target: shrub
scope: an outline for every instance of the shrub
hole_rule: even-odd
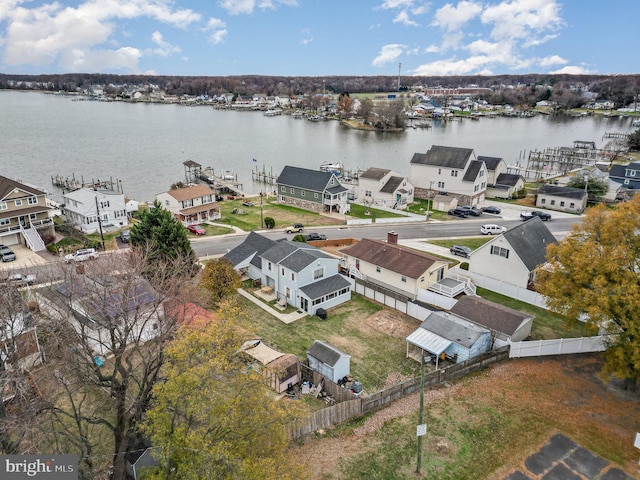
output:
[[[274,218],[270,217],[265,217],[264,219],[264,223],[267,229],[273,229],[275,226],[275,222]]]

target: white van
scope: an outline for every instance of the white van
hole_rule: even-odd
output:
[[[487,225],[482,225],[480,230],[483,235],[494,235],[501,234],[505,232],[506,232],[507,228],[505,227],[494,224],[485,224]]]

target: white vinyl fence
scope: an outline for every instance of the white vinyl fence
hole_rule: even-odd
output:
[[[606,350],[606,336],[595,336],[593,337],[587,337],[532,341],[511,342],[509,358],[533,357],[551,355],[599,352]]]
[[[462,276],[470,278],[475,285],[501,294],[545,309],[547,308],[544,296],[538,293],[519,286],[515,285],[493,278],[483,275],[461,270],[458,273]]]

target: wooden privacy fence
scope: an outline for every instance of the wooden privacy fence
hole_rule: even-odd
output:
[[[366,396],[342,402],[315,412],[308,418],[301,420],[290,426],[290,434],[292,439],[299,439],[311,433],[343,422],[382,407],[395,400],[419,391],[421,381],[419,377],[401,383]],[[425,375],[425,388],[432,387],[448,381],[456,380],[472,372],[484,369],[498,362],[509,358],[509,347],[505,346],[493,351],[430,373]],[[324,378],[324,382],[334,383]]]

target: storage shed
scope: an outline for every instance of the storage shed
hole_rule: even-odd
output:
[[[350,355],[331,345],[321,340],[315,340],[307,352],[308,359],[310,368],[336,383],[341,379],[350,374]]]
[[[260,340],[253,340],[244,343],[240,350],[257,362],[258,369],[264,376],[268,378],[270,387],[277,392],[281,393],[291,386],[295,385],[300,382],[301,374],[301,369],[299,360],[297,356],[292,354],[284,354],[266,345]]]

